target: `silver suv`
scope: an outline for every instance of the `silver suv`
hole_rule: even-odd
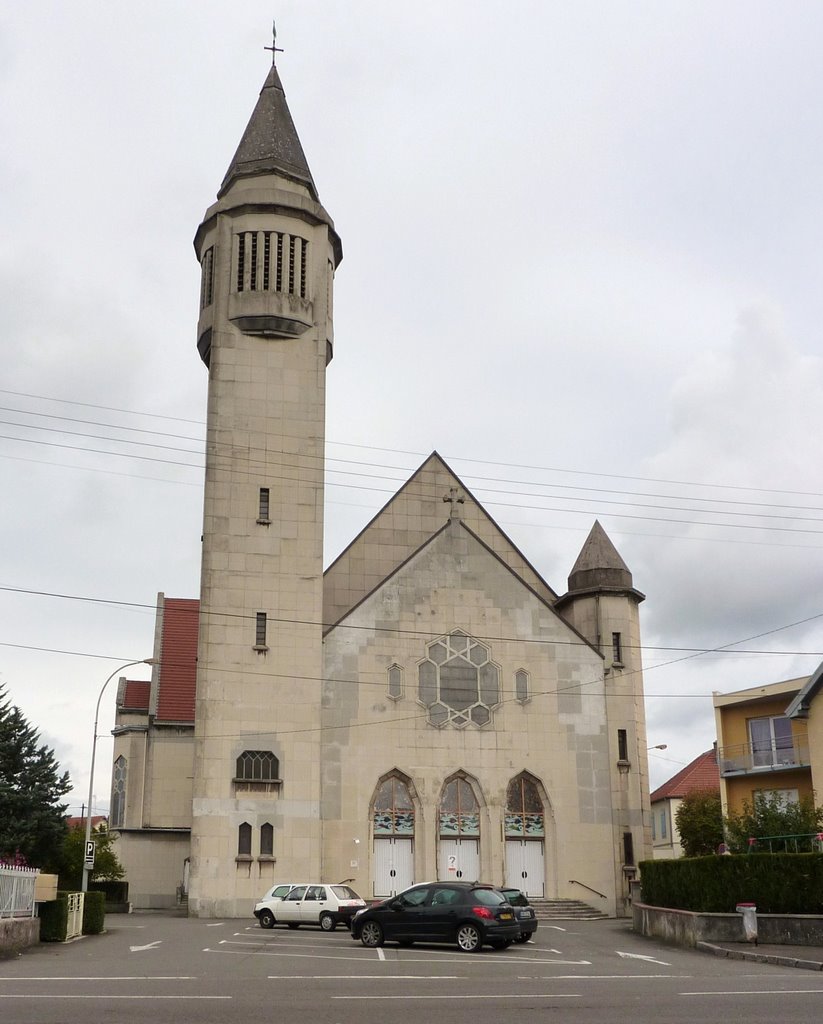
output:
[[[366,908],[366,903],[347,884],[292,884],[284,883],[273,887],[261,900],[256,903],[253,912],[263,928],[272,928],[275,923],[282,923],[291,928],[296,928],[303,924],[318,925],[325,931],[332,931],[341,923],[348,926],[356,911]]]

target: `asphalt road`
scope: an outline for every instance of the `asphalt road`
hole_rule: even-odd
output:
[[[535,1018],[572,1024],[691,1024],[704,1021],[752,1024],[818,1020],[823,1003],[823,973],[727,960],[654,942],[634,935],[625,921],[542,923],[533,942],[505,950],[466,954],[445,946],[362,948],[343,927],[330,934],[310,928],[261,930],[254,921],[212,921],[138,914],[107,917],[107,933],[62,945],[43,945],[13,960],[0,960],[0,1021],[18,1024],[210,1024],[216,1022],[323,1024],[380,1024],[401,1019],[404,1024],[522,1022]]]

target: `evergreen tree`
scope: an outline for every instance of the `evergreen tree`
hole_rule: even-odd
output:
[[[5,699],[5,691],[0,686],[0,860],[22,862],[45,870],[58,865],[66,830],[65,816],[68,805],[58,802],[71,788],[68,772],[59,773],[59,765],[51,749],[39,743],[39,734],[18,708]]]
[[[684,796],[675,813],[675,821],[685,856],[692,857],[714,854],[724,839],[722,809],[719,789],[699,789],[691,792]]]
[[[68,830],[63,841],[59,871],[59,883],[61,889],[78,890],[81,884],[85,851],[85,823]],[[125,873],[113,848],[115,838],[110,832],[93,830],[91,834],[95,844],[95,860],[89,881],[116,881],[122,879]]]

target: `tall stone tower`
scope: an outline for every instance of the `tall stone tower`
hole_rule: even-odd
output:
[[[568,578],[568,592],[557,601],[556,608],[603,654],[606,670],[605,683],[611,771],[611,796],[615,853],[616,892],[628,898],[628,883],[635,875],[638,862],[651,856],[650,813],[648,798],[648,767],[639,618],[639,605],[645,596],[633,587],[632,574],[599,522],[595,522]]]
[[[189,907],[192,914],[205,917],[242,915],[275,875],[308,878],[320,876],[320,700],[322,669],[322,590],[325,370],[333,350],[332,305],[333,275],[342,257],[339,236],[321,204],[274,63],[214,204],[207,211],[193,241],[202,272],[197,348],[209,371],[206,468],[198,657]]]

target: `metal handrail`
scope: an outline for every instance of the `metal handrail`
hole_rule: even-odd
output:
[[[823,852],[823,833],[808,833],[806,834],[792,834],[755,837],[749,837],[747,853],[759,852],[756,848],[759,843],[769,843],[769,852],[774,852],[772,844],[779,841],[783,843],[784,847],[788,846],[788,841],[793,841],[795,852],[799,852],[798,845],[798,840],[808,840],[808,848],[812,851]],[[778,852],[788,852],[784,850]]]
[[[595,894],[604,899],[609,899],[606,895],[578,880],[574,879],[570,879],[568,884],[577,884],[585,888],[591,892]]]

